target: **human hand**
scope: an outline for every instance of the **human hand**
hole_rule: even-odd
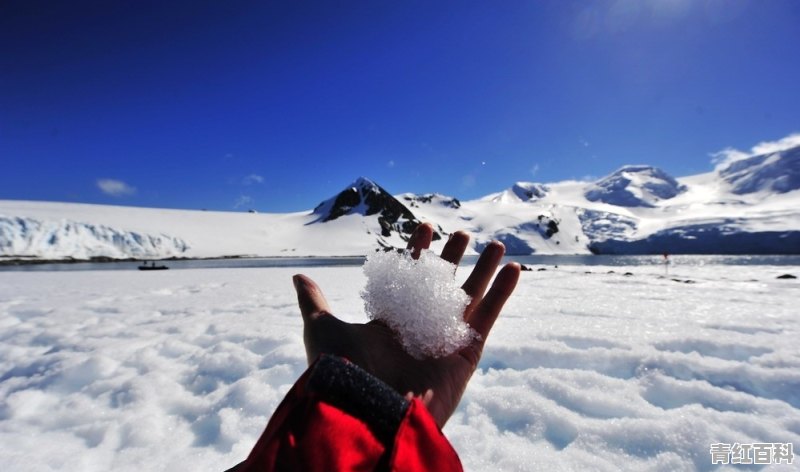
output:
[[[319,287],[310,278],[299,274],[293,278],[304,323],[304,340],[309,365],[322,353],[344,357],[379,378],[402,394],[421,396],[439,427],[443,427],[456,408],[472,374],[477,367],[487,337],[504,304],[515,288],[520,272],[520,264],[510,263],[502,268],[488,292],[486,290],[506,250],[500,242],[492,242],[483,251],[474,269],[461,288],[472,298],[464,313],[464,319],[479,335],[464,348],[447,356],[437,358],[415,359],[404,350],[394,334],[384,323],[374,320],[364,324],[343,322],[334,316]],[[469,236],[464,232],[455,232],[443,249],[441,258],[458,266],[469,242]],[[422,249],[427,249],[432,241],[433,229],[430,224],[422,224],[416,229],[408,244],[414,258],[418,258]]]

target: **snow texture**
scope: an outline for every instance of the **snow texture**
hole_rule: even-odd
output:
[[[366,312],[370,319],[383,321],[394,331],[403,347],[408,353],[417,359],[446,356],[466,346],[477,335],[463,319],[464,312],[471,299],[455,282],[455,272],[456,266],[442,259],[429,250],[423,250],[418,260],[414,260],[409,251],[381,251],[369,256],[362,269],[367,279],[362,295]]]
[[[698,257],[692,265],[677,257],[667,276],[658,256],[652,266],[564,266],[525,273],[491,332],[479,365],[444,433],[458,452],[466,471],[590,470],[595,471],[672,471],[755,470],[737,466],[712,466],[708,447],[715,442],[774,442],[800,444],[800,319],[797,315],[799,280],[777,280],[784,273],[800,274],[800,266],[723,266]],[[114,271],[0,273],[0,467],[5,471],[59,471],[226,470],[245,459],[280,401],[306,367],[302,323],[291,281],[295,268],[203,269],[158,272]],[[336,316],[347,322],[364,322],[363,303],[357,291],[366,282],[361,268],[316,267],[305,272],[324,289]],[[796,470],[796,465],[763,467],[764,471]],[[472,267],[460,267],[456,279],[462,283]]]

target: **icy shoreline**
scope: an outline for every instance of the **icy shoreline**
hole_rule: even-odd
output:
[[[69,264],[89,263],[94,264],[120,263],[129,262],[162,261],[166,262],[173,261],[220,261],[251,260],[312,260],[316,259],[325,260],[334,260],[359,259],[363,260],[365,256],[348,255],[336,256],[268,256],[246,255],[232,255],[228,256],[208,257],[176,257],[154,258],[121,258],[121,259],[99,256],[84,259],[78,258],[46,259],[41,259],[34,256],[0,256],[0,266],[15,265]]]

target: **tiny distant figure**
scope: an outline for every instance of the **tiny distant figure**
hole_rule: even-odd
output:
[[[669,275],[668,274],[668,270],[670,263],[669,257],[669,253],[668,252],[664,252],[663,255],[664,260],[665,274]]]

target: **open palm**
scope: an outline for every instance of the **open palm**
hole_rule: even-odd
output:
[[[447,356],[436,358],[415,359],[404,350],[392,331],[381,321],[371,321],[365,324],[344,322],[334,316],[319,287],[308,277],[301,275],[293,277],[304,322],[304,339],[309,364],[322,353],[344,357],[377,377],[401,393],[422,396],[437,424],[442,427],[456,408],[471,376],[478,364],[487,336],[506,301],[513,291],[519,278],[520,266],[514,263],[507,264],[499,273],[488,292],[486,290],[504,254],[504,246],[498,242],[492,242],[483,251],[474,269],[462,287],[472,299],[464,313],[464,320],[480,335],[464,348]],[[458,264],[469,242],[469,236],[463,232],[455,232],[445,246],[440,257],[449,262]],[[433,230],[429,224],[421,224],[411,237],[408,246],[415,258],[419,257],[420,251],[429,247],[432,240]]]

